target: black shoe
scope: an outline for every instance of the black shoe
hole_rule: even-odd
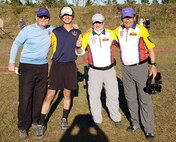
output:
[[[127,129],[128,132],[132,132],[136,131],[139,127],[134,125],[130,125]]]
[[[122,125],[121,121],[117,121],[116,123],[115,121],[115,125],[117,128],[121,128],[122,126]]]
[[[152,141],[154,138],[154,134],[152,133],[146,133],[146,139],[150,141]]]

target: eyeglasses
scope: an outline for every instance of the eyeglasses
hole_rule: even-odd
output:
[[[49,17],[42,15],[44,16],[38,16],[38,18],[43,19],[49,19]]]

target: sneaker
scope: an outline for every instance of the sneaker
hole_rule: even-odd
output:
[[[36,131],[36,136],[38,140],[39,138],[39,140],[43,138],[44,134],[44,133],[46,130],[46,126],[40,125],[38,125]]]
[[[38,124],[36,123],[32,123],[32,128],[33,130],[37,130],[38,126]]]
[[[62,118],[60,122],[60,125],[63,130],[64,128],[64,130],[69,128],[69,126],[66,118]]]
[[[132,132],[136,131],[139,127],[138,127],[134,125],[130,125],[127,129],[128,132]]]
[[[26,130],[19,130],[19,135],[22,139],[26,139],[28,135]]]
[[[117,128],[121,128],[122,126],[122,125],[121,121],[117,121],[116,123],[115,121],[115,125]]]
[[[150,141],[152,141],[154,138],[154,134],[152,133],[146,133],[146,139]]]

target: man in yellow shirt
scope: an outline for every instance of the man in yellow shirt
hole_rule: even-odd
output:
[[[102,14],[96,13],[96,14],[92,16],[92,30],[91,30],[84,35],[82,39],[82,48],[83,50],[87,50],[88,54],[88,68],[89,66],[88,75],[88,90],[90,105],[91,114],[92,114],[94,122],[98,124],[102,123],[103,120],[101,112],[101,103],[100,98],[102,87],[106,88],[105,89],[106,95],[106,104],[110,114],[110,116],[112,120],[119,129],[121,126],[121,115],[119,111],[119,91],[118,84],[116,76],[116,72],[113,66],[114,64],[114,49],[116,42],[116,38],[115,34],[111,30],[104,28],[104,17]]]
[[[122,20],[123,24],[115,29],[114,31],[118,39],[118,44],[120,49],[122,64],[122,75],[125,94],[127,101],[128,106],[131,116],[131,122],[132,124],[128,127],[127,131],[132,132],[140,128],[139,113],[140,117],[146,136],[147,140],[152,140],[154,137],[153,131],[154,125],[154,119],[152,105],[152,99],[150,95],[144,92],[144,87],[146,86],[146,82],[149,75],[153,75],[153,79],[157,74],[154,48],[156,46],[150,40],[148,31],[145,27],[135,23],[135,12],[133,8],[128,7],[122,9],[122,14],[121,12]],[[152,62],[151,63],[149,73],[148,72],[148,54]]]

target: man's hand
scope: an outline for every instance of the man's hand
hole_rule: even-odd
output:
[[[79,29],[79,26],[76,24],[74,24],[72,25],[74,29]]]
[[[9,71],[15,71],[15,63],[9,63],[8,68]]]
[[[82,39],[78,39],[76,43],[76,47],[79,48],[82,46]]]
[[[82,47],[82,37],[81,37],[77,40],[76,45],[76,55],[80,56],[81,55],[85,54],[85,50],[84,50],[80,47]]]
[[[157,70],[156,66],[152,65],[151,66],[150,70],[149,75],[153,75],[153,81],[154,79],[155,78],[157,74]]]

